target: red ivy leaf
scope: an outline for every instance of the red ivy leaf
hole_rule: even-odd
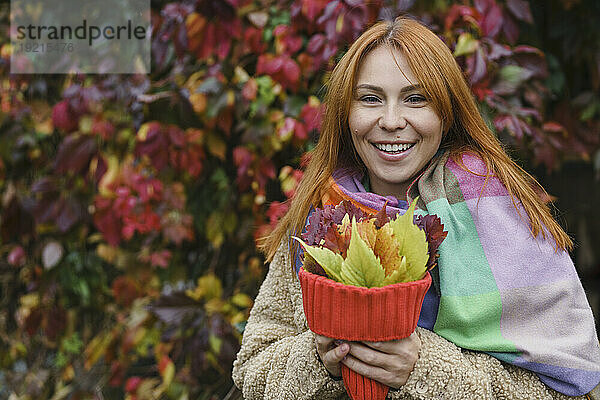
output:
[[[444,227],[439,217],[435,215],[427,215],[423,216],[415,216],[414,219],[416,224],[425,231],[428,244],[429,259],[426,268],[429,269],[435,265],[437,258],[437,251],[439,246],[449,233],[443,230]]]
[[[66,132],[71,132],[77,129],[78,125],[78,117],[71,108],[68,100],[63,100],[53,106],[52,115],[52,120],[55,127]]]
[[[496,4],[492,3],[486,13],[484,14],[484,18],[481,27],[484,35],[490,37],[495,37],[501,30],[503,23],[502,9]]]

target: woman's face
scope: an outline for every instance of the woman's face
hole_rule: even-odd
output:
[[[379,46],[367,54],[359,69],[354,95],[349,114],[349,126],[354,146],[368,171],[372,191],[384,196],[391,195],[406,200],[406,192],[412,180],[426,165],[438,150],[442,137],[442,123],[415,77],[404,56],[398,51],[388,46]]]

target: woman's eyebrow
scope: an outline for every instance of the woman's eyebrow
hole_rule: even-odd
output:
[[[367,89],[372,90],[378,92],[384,92],[383,88],[374,85],[368,84],[360,84],[356,86],[357,91],[359,89]],[[403,87],[400,91],[400,93],[404,93],[422,89],[422,85],[418,84],[414,84],[416,85],[411,85]]]

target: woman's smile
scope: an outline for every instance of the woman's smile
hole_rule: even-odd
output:
[[[381,195],[393,195],[404,200],[409,183],[427,164],[438,150],[442,135],[442,123],[420,84],[416,79],[405,58],[399,51],[388,46],[380,46],[369,52],[360,66],[353,100],[349,115],[349,126],[354,147],[368,171],[372,190]]]

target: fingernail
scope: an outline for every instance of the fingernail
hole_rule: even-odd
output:
[[[344,352],[345,352],[349,350],[349,345],[347,343],[343,343],[340,345],[340,349]]]

